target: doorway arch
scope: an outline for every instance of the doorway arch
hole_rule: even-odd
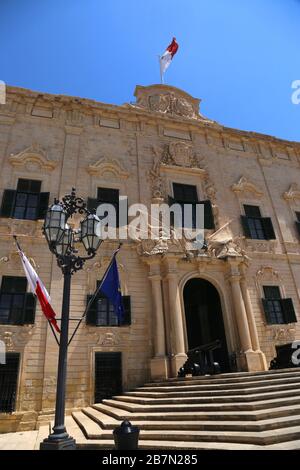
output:
[[[188,349],[192,349],[202,344],[208,343],[217,339],[221,340],[221,348],[213,351],[214,360],[219,362],[222,372],[229,371],[229,361],[227,344],[224,325],[220,296],[215,286],[206,279],[198,278],[192,278],[187,281],[183,290],[183,295],[188,345]]]

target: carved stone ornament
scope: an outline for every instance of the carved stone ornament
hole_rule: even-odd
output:
[[[7,325],[3,325],[3,329],[0,333],[0,340],[3,341],[7,350],[12,350],[24,347],[33,334],[34,325],[27,325],[15,327],[11,327]]]
[[[106,174],[113,174],[116,178],[126,179],[129,177],[129,173],[126,170],[121,164],[120,162],[114,159],[111,160],[106,158],[101,158],[95,164],[90,164],[87,168],[88,173],[92,175],[103,176]]]
[[[300,188],[299,188],[297,183],[292,183],[288,191],[283,194],[283,198],[288,201],[292,201],[298,199],[300,200]]]
[[[262,279],[266,281],[278,281],[280,278],[278,271],[277,271],[271,266],[261,266],[261,268],[257,271],[256,276],[258,279]]]
[[[161,163],[168,165],[175,165],[190,168],[198,168],[199,164],[192,145],[188,144],[184,142],[171,142],[165,146],[162,156]]]
[[[271,329],[273,338],[271,338],[275,341],[294,341],[295,339],[296,329],[289,326],[279,325],[281,326],[272,326]]]
[[[161,84],[159,85],[152,85],[147,87],[137,86],[135,90],[136,104],[131,104],[130,106],[141,108],[145,108],[151,111],[191,119],[204,120],[208,122],[213,122],[203,116],[199,112],[199,108],[200,100],[175,87]]]
[[[233,192],[238,193],[236,194],[242,193],[249,192],[253,193],[256,197],[262,197],[263,193],[255,184],[251,182],[244,176],[242,176],[236,184],[233,184],[231,188]]]
[[[37,143],[33,143],[32,145],[24,150],[17,154],[11,154],[8,159],[11,165],[17,168],[21,168],[24,167],[28,170],[33,171],[52,171],[57,166],[57,162],[52,160],[48,160],[45,150]]]

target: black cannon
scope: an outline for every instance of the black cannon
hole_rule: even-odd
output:
[[[213,356],[213,351],[221,347],[221,340],[216,340],[209,343],[202,345],[192,349],[187,352],[187,360],[182,367],[178,370],[178,377],[184,377],[188,374],[191,374],[192,376],[196,376],[208,374],[216,374],[220,373],[220,367],[219,363],[215,362]]]
[[[299,346],[297,348],[293,348],[293,343],[286,343],[288,344],[279,345],[275,346],[276,350],[276,356],[271,360],[269,370],[277,369],[288,368],[300,367],[298,357],[300,360],[300,354],[298,350]],[[293,360],[293,355],[294,353],[295,360]]]

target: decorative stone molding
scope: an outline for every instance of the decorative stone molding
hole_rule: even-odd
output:
[[[295,339],[296,329],[291,327],[287,325],[282,325],[278,326],[272,326],[271,329],[272,339],[275,341],[294,341]]]
[[[300,200],[300,188],[299,188],[297,183],[292,183],[288,191],[283,194],[283,198],[287,201]]]
[[[0,333],[0,338],[5,344],[7,350],[9,351],[24,347],[25,345],[31,337],[34,329],[34,325],[14,326],[4,325],[0,327],[4,329]]]
[[[271,266],[261,266],[261,267],[256,273],[256,275],[257,279],[261,280],[262,279],[266,281],[276,281],[280,280],[280,277],[278,271],[277,271]]]
[[[171,142],[165,146],[163,152],[161,160],[161,164],[166,165],[175,165],[183,167],[192,168],[199,168],[199,163],[195,153],[192,145],[187,143],[183,141],[177,142]]]
[[[156,146],[152,146],[152,150],[154,155],[153,164],[148,176],[150,183],[152,195],[152,198],[157,199],[165,199],[167,195],[164,178],[162,176],[162,171],[168,168],[171,170],[175,170],[178,168],[190,169],[194,171],[197,170],[197,175],[204,177],[206,176],[206,171],[200,168],[200,163],[195,153],[192,145],[182,141],[177,142],[172,142],[164,146],[162,150]]]
[[[263,192],[253,183],[248,180],[245,176],[242,176],[237,183],[232,185],[231,187],[232,191],[238,194],[242,193],[249,192],[253,193],[256,197],[261,197],[263,196]]]
[[[116,160],[112,160],[104,158],[102,158],[95,163],[88,166],[87,170],[90,175],[104,176],[106,174],[113,174],[116,178],[127,179],[129,176],[129,172],[127,172],[125,168],[121,165],[121,163]]]
[[[0,235],[13,236],[11,235],[21,236],[25,235],[31,237],[38,238],[42,238],[43,236],[41,229],[42,221],[35,221],[16,219],[5,219],[3,218],[0,222]]]
[[[98,342],[99,345],[104,346],[113,346],[118,345],[120,341],[118,336],[115,332],[111,332],[111,331],[100,335]]]
[[[7,158],[12,166],[17,168],[21,168],[25,167],[27,170],[34,171],[40,170],[41,171],[53,171],[57,165],[57,161],[49,160],[47,157],[46,152],[39,144],[35,142],[29,147],[17,154],[12,154]]]
[[[135,90],[135,95],[137,99],[136,107],[146,108],[154,112],[159,112],[163,114],[170,114],[173,116],[177,116],[192,119],[206,119],[199,114],[199,108],[200,100],[193,97],[185,92],[174,87],[165,85],[153,85],[147,87],[137,86]]]
[[[244,239],[244,249],[248,252],[269,253],[270,253],[274,254],[277,241],[275,240],[262,241],[254,239]]]

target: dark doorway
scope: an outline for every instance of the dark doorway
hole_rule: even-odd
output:
[[[122,391],[122,375],[121,352],[111,352],[107,353],[101,352],[95,352],[95,403],[99,403],[104,399],[111,398],[112,396],[120,394]]]
[[[15,411],[17,388],[18,377],[20,357],[20,353],[6,353],[6,360],[5,364],[0,364],[0,413],[10,413]]]
[[[208,343],[217,339],[221,340],[222,347],[213,352],[214,360],[219,362],[222,372],[229,371],[229,366],[228,353],[222,311],[219,294],[215,287],[209,282],[203,279],[194,278],[188,281],[184,288],[184,301],[188,342],[188,348],[192,349],[200,345]]]

